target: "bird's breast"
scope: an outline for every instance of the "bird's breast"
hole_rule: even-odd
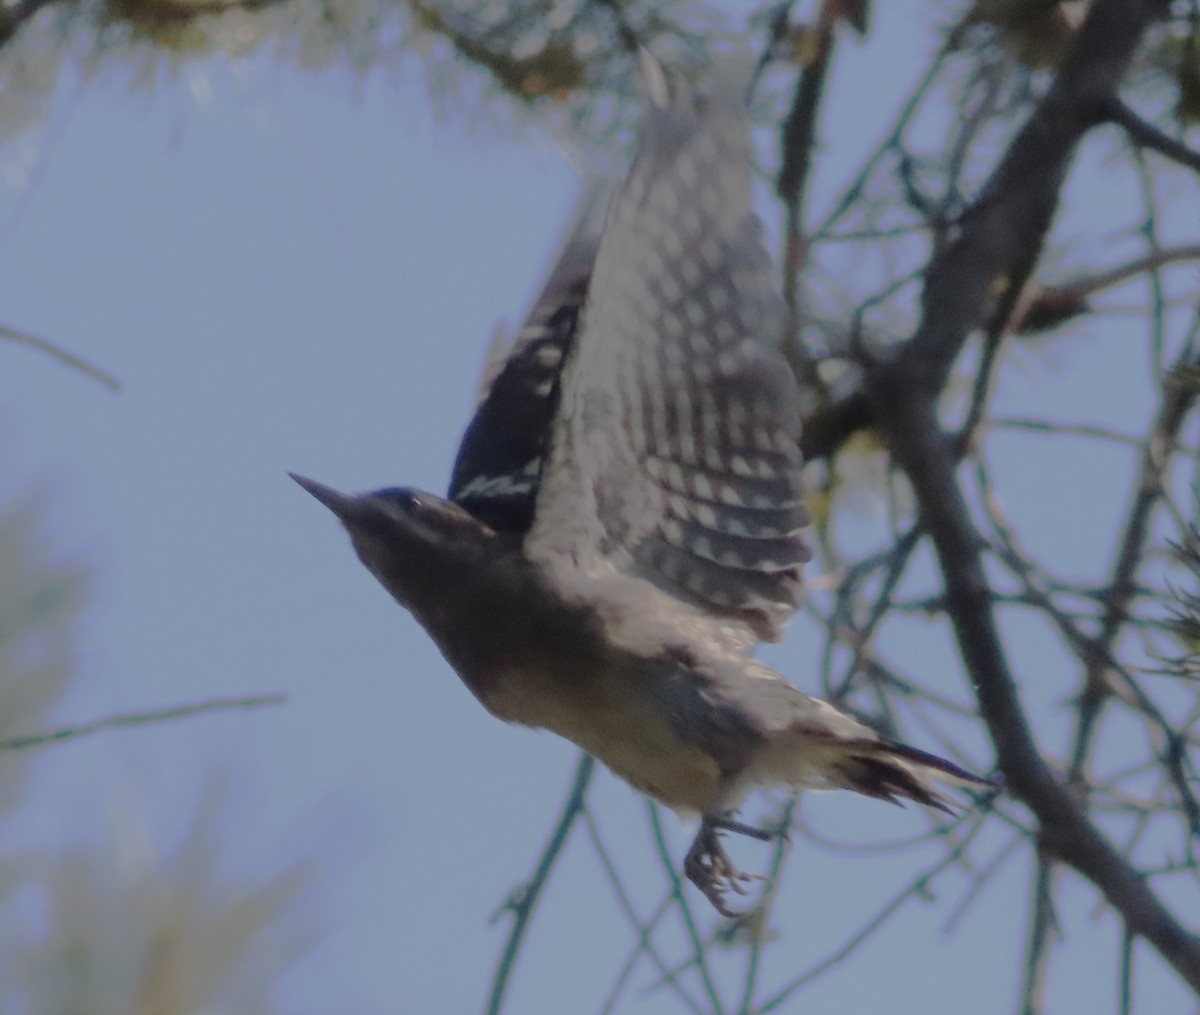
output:
[[[721,794],[722,778],[719,763],[710,753],[682,739],[645,689],[635,686],[636,677],[617,668],[587,674],[558,671],[535,663],[500,669],[479,689],[478,696],[491,713],[509,722],[552,731],[581,747],[635,788],[680,811],[707,812]]]
[[[508,722],[552,731],[583,748],[634,787],[679,810],[705,812],[718,799],[728,765],[718,742],[680,717],[705,712],[697,691],[676,666],[619,647],[593,609],[565,602],[522,558],[518,565],[501,559],[446,596],[439,610],[417,614],[463,682],[491,713]]]

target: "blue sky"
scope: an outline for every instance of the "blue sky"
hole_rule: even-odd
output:
[[[55,491],[51,534],[96,569],[79,682],[60,712],[63,721],[223,695],[282,690],[286,707],[103,735],[43,753],[20,840],[49,845],[100,834],[118,800],[138,799],[153,838],[165,848],[179,836],[207,778],[224,772],[236,787],[224,839],[231,870],[254,874],[300,853],[322,857],[326,870],[309,914],[325,929],[322,943],[279,984],[286,1011],[460,1012],[478,1009],[507,922],[488,919],[532,865],[565,793],[575,757],[570,744],[493,721],[460,685],[414,622],[361,570],[333,521],[285,477],[293,469],[348,491],[402,483],[442,491],[493,328],[517,325],[570,211],[577,180],[548,139],[433,117],[419,82],[371,79],[359,90],[339,78],[215,60],[142,97],[113,82],[62,92],[48,125],[0,152],[8,180],[0,190],[0,322],[54,339],[122,379],[116,395],[32,353],[0,343],[0,403],[6,495],[43,482]],[[1028,862],[1014,861],[952,936],[939,933],[947,908],[911,902],[859,957],[816,983],[795,1009],[1008,1013],[1014,1002],[1024,931]],[[582,836],[575,837],[556,876],[517,973],[512,1012],[593,1011],[632,943]],[[918,858],[841,855],[800,845],[791,854],[766,981],[777,983],[821,958],[920,869]],[[1094,892],[1066,878],[1062,913],[1069,939],[1051,982],[1052,1011],[1090,1011],[1109,1002],[1118,937],[1109,922],[1093,922]],[[1000,449],[1017,511],[1063,517],[1090,495],[1089,482],[1121,483],[1130,462],[1100,466],[1077,448],[1056,461],[1017,442]],[[1115,383],[1130,366],[1128,339],[1100,328],[1085,362],[1066,368],[1032,357],[1011,379],[1010,408],[1052,394],[1061,412],[1092,407],[1096,385]],[[841,65],[820,199],[895,106],[851,49]],[[649,913],[662,889],[639,798],[605,774],[594,787],[606,831]],[[890,840],[928,827],[922,815],[832,795],[805,804],[807,818],[846,841]],[[963,680],[936,624],[915,622],[887,638],[929,661],[933,681],[964,697]],[[1091,524],[1030,530],[1069,569],[1090,567],[1112,517]],[[1153,958],[1140,958],[1138,986],[1150,1011],[1182,1011],[1184,994]],[[803,687],[813,645],[802,629],[768,657]],[[1021,633],[1032,668],[1067,666],[1034,626]],[[1061,704],[1027,676],[1028,699],[1061,726]],[[1112,425],[1140,423],[1148,402],[1106,408]],[[633,991],[628,1011],[671,1011],[660,996]],[[674,855],[681,858],[688,835],[668,816]],[[951,897],[967,883],[957,872],[938,886]]]

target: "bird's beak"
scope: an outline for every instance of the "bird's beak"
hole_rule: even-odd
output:
[[[300,475],[288,472],[289,476],[304,489],[333,512],[340,518],[346,519],[356,498],[343,494],[332,488]]]

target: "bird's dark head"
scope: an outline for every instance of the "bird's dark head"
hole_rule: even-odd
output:
[[[362,562],[401,604],[418,613],[431,595],[453,583],[485,558],[494,532],[459,505],[432,494],[412,488],[387,488],[351,496],[292,472],[290,477],[341,519]]]

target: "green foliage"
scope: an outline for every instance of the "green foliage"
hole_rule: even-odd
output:
[[[0,1008],[56,1015],[185,1015],[220,1011],[259,1015],[280,1011],[270,994],[280,972],[310,944],[313,937],[294,919],[294,906],[311,880],[312,870],[299,863],[255,881],[225,877],[219,863],[226,824],[219,790],[211,790],[199,809],[182,847],[174,857],[160,858],[150,844],[139,813],[129,808],[113,821],[108,840],[98,847],[76,846],[56,855],[42,855],[25,881],[25,898],[34,898],[45,916],[43,930],[26,918],[0,958],[4,986],[0,988]]]
[[[292,863],[266,877],[234,879],[224,874],[220,860],[228,826],[219,789],[210,790],[175,856],[163,858],[154,849],[140,813],[128,806],[114,817],[107,840],[21,853],[7,850],[0,854],[0,1012],[34,1012],[43,1015],[190,1015],[204,1011],[233,1011],[253,1015],[278,1011],[271,992],[281,972],[313,939],[295,918],[295,906],[314,874],[309,864]],[[50,712],[76,674],[77,626],[85,596],[85,568],[55,551],[45,533],[46,495],[29,495],[0,511],[0,741],[14,740],[50,727]],[[18,821],[30,767],[39,752],[0,749],[0,821]]]
[[[76,627],[84,596],[85,572],[79,562],[65,561],[53,551],[42,530],[48,497],[43,494],[26,496],[0,512],[0,741],[43,727],[48,714],[73,677],[76,654]],[[0,820],[20,803],[27,760],[22,754],[0,752]]]

